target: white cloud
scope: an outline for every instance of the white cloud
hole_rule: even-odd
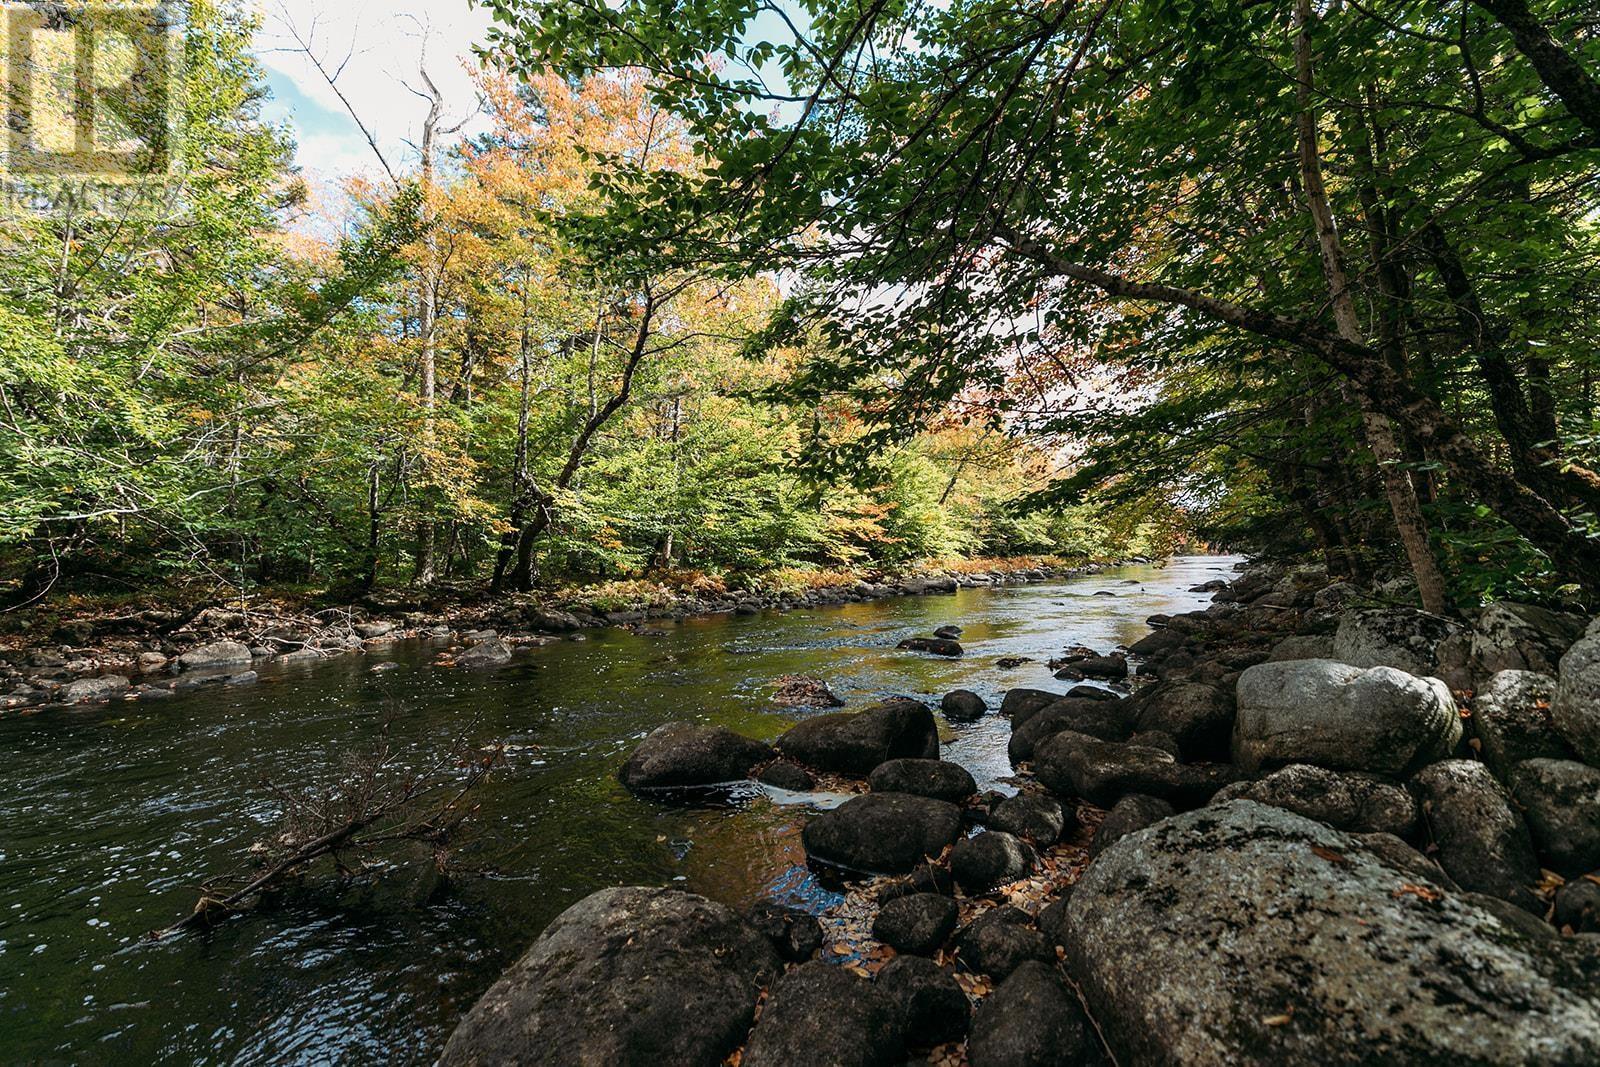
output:
[[[469,70],[477,68],[471,46],[482,41],[491,19],[486,11],[461,0],[254,0],[263,19],[254,44],[276,93],[270,116],[288,121],[299,143],[298,161],[304,169],[328,178],[358,172],[381,177],[376,157],[348,113],[340,93],[373,134],[390,165],[398,171],[414,167],[427,102],[407,87],[422,88],[419,70],[425,51],[427,70],[446,101],[443,125],[451,126],[470,116],[476,104]],[[307,42],[329,73],[337,73],[337,93],[296,41],[296,35]]]

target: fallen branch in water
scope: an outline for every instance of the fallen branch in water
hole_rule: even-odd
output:
[[[249,850],[258,857],[253,874],[228,876],[206,883],[192,912],[180,921],[148,935],[155,941],[194,927],[208,925],[243,909],[263,892],[300,873],[323,857],[331,857],[342,875],[353,871],[345,858],[354,853],[370,854],[383,846],[403,842],[431,844],[441,870],[448,862],[449,848],[462,823],[478,810],[471,796],[503,758],[500,746],[476,749],[464,746],[417,772],[400,767],[401,755],[389,741],[386,721],[381,744],[371,755],[352,761],[349,771],[334,785],[321,790],[296,793],[268,784],[285,805],[279,831]]]

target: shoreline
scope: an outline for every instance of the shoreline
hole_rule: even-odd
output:
[[[582,639],[583,630],[633,626],[659,619],[699,619],[871,602],[905,596],[952,595],[961,589],[1026,584],[1086,576],[1120,567],[1163,562],[1144,557],[1074,564],[1052,557],[1016,557],[919,566],[904,571],[818,572],[827,583],[799,590],[694,592],[658,586],[630,599],[606,594],[607,585],[580,587],[551,594],[517,594],[494,600],[427,590],[387,590],[353,604],[297,612],[268,592],[241,606],[218,602],[188,613],[154,608],[117,615],[90,611],[56,624],[48,635],[31,642],[26,634],[0,639],[0,714],[54,707],[94,705],[120,700],[167,699],[200,687],[249,685],[257,681],[256,667],[381,652],[408,638],[448,642],[437,662],[444,667],[491,668],[508,664],[517,652],[563,639]]]

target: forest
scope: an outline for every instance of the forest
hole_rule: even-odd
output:
[[[1595,113],[1590,20],[1577,6],[1419,3],[1284,13],[1262,4],[1051,5],[1048,18],[976,4],[788,12],[772,5],[500,3],[476,82],[487,131],[466,137],[442,125],[435,95],[413,160],[378,159],[385,179],[351,179],[333,204],[297,176],[285,130],[262,120],[263,75],[249,48],[254,16],[225,2],[187,6],[175,175],[117,213],[9,210],[5,226],[0,535],[8,602],[176,584],[317,589],[353,596],[379,585],[450,581],[498,591],[653,574],[845,568],[943,557],[1160,553],[1179,541],[1320,554],[1343,573],[1403,562],[1433,609],[1583,585],[1595,569]]]

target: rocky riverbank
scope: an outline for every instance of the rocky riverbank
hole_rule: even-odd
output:
[[[653,887],[605,890],[568,909],[460,1022],[442,1063],[885,1065],[924,1062],[992,1067],[1069,1064],[1598,1063],[1600,1047],[1600,622],[1525,605],[1495,604],[1468,621],[1434,617],[1306,567],[1253,566],[1220,590],[1209,610],[1152,620],[1153,633],[1125,650],[1070,649],[1055,665],[1059,677],[1129,681],[1057,693],[1014,688],[995,709],[972,708],[972,693],[945,699],[952,712],[1006,716],[1021,787],[1015,796],[979,792],[970,773],[942,759],[934,709],[903,697],[805,719],[769,743],[690,723],[667,723],[646,737],[619,771],[627,787],[656,796],[703,792],[747,777],[804,790],[820,779],[857,795],[810,818],[802,837],[809,863],[850,884],[845,903],[819,918],[762,904],[744,916],[696,895]]]
[[[250,685],[258,680],[257,669],[267,664],[305,662],[364,652],[382,653],[403,640],[420,639],[438,644],[440,665],[486,669],[510,663],[521,652],[560,639],[581,639],[584,630],[608,626],[633,627],[652,620],[792,610],[910,595],[950,594],[961,588],[1035,582],[1090,573],[1116,564],[1069,565],[1052,559],[992,560],[955,569],[923,569],[901,574],[831,575],[811,589],[736,592],[657,588],[601,595],[580,589],[558,598],[519,596],[490,600],[454,599],[442,594],[412,600],[390,595],[357,604],[303,611],[266,598],[181,611],[165,606],[118,612],[83,612],[0,639],[0,713],[51,705],[168,698],[197,687]]]

